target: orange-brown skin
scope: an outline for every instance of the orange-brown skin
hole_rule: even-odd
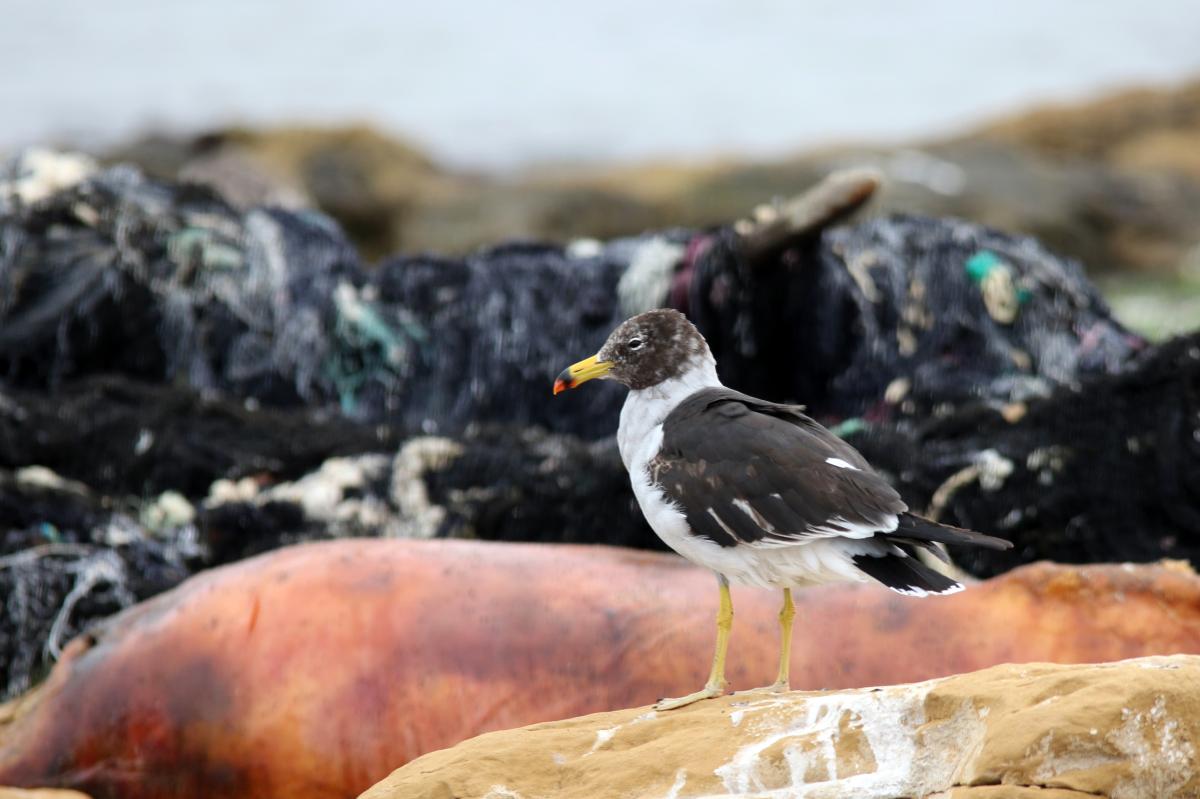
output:
[[[599,547],[433,541],[346,540],[294,547],[207,573],[120,615],[92,640],[75,640],[44,686],[0,716],[0,785],[75,787],[101,797],[349,798],[421,753],[491,730],[639,704],[693,690],[708,674],[717,594],[712,576],[671,556]],[[948,597],[912,600],[870,585],[825,587],[798,592],[792,680],[795,688],[840,688],[917,680],[1009,661],[1096,662],[1155,653],[1200,652],[1200,579],[1181,567],[1062,566],[1037,564]],[[728,674],[735,690],[766,684],[775,677],[777,595],[734,587],[735,616]]]

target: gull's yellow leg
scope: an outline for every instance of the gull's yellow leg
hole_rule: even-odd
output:
[[[792,624],[795,613],[790,588],[783,588],[783,603],[779,613],[779,618],[781,634],[781,650],[777,680],[768,689],[775,692],[786,692],[790,690],[790,656],[792,633]]]
[[[725,663],[728,641],[732,625],[733,609],[728,580],[722,575],[717,575],[720,594],[720,605],[717,617],[717,638],[710,675],[704,688],[683,697],[662,699],[654,706],[656,710],[669,710],[685,706],[701,700],[724,695],[727,685],[724,675]]]

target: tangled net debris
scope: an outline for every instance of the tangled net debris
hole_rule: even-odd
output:
[[[0,180],[0,587],[6,614],[0,634],[3,694],[10,697],[38,678],[64,641],[123,607],[172,586],[194,571],[293,542],[343,535],[462,536],[504,540],[589,541],[660,548],[637,511],[611,437],[623,395],[614,385],[549,400],[550,381],[563,366],[597,349],[616,322],[652,306],[673,306],[688,313],[712,345],[726,384],[775,400],[798,401],[853,442],[893,479],[914,508],[1018,542],[1009,554],[976,553],[963,565],[985,575],[1043,556],[1069,561],[1195,557],[1200,530],[1200,393],[1196,335],[1153,347],[1115,321],[1080,267],[1033,241],[957,220],[894,216],[835,226],[869,197],[876,178],[862,173],[836,176],[810,193],[722,228],[665,231],[604,243],[506,244],[457,259],[402,254],[373,267],[364,264],[334,224],[318,214],[262,208],[239,211],[205,188],[149,180],[133,169],[82,166],[60,181]]]

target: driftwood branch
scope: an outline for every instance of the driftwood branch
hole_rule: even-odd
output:
[[[873,168],[853,168],[832,173],[816,186],[789,200],[760,205],[753,211],[753,218],[737,222],[734,227],[740,238],[744,256],[753,261],[762,258],[798,240],[815,234],[826,227],[849,217],[867,203],[882,183],[882,174]]]

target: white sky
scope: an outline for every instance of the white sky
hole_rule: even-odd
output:
[[[943,131],[1038,101],[1093,95],[1116,85],[1177,81],[1200,73],[1200,0],[1075,1],[863,0],[856,2],[655,2],[651,0],[366,2],[141,1],[5,0],[0,29],[0,149],[55,138],[96,145],[152,129],[190,131],[227,122],[366,121],[411,137],[454,165],[500,167],[547,159],[701,156],[717,152],[768,155],[844,138],[887,140]]]

